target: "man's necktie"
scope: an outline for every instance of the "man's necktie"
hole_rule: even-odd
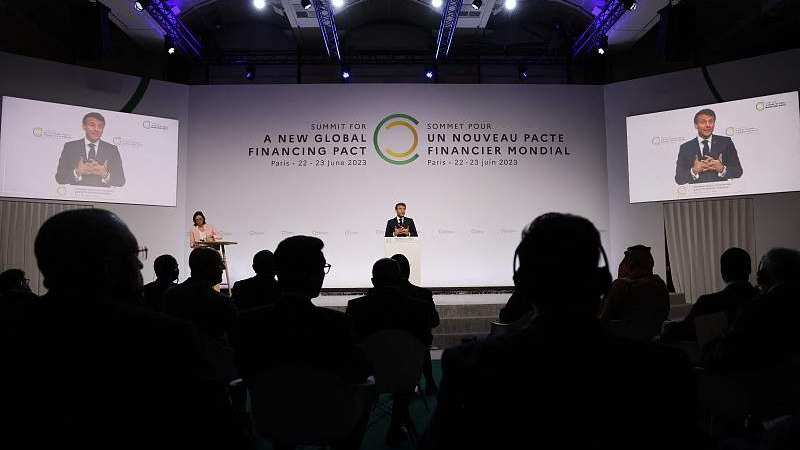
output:
[[[710,149],[708,144],[708,140],[702,140],[703,148],[703,157],[709,156],[710,157],[711,156]]]
[[[95,160],[96,158],[95,144],[91,143],[89,145],[90,150],[89,151],[88,159],[91,160]]]
[[[403,219],[401,216],[400,221],[400,225],[402,228],[403,224]]]

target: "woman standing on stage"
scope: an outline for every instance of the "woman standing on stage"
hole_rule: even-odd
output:
[[[193,216],[193,226],[190,232],[190,247],[194,248],[205,242],[212,242],[221,240],[222,236],[217,229],[210,224],[206,223],[206,219],[202,211],[196,211]]]

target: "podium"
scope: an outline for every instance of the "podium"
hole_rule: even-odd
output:
[[[421,238],[417,237],[384,237],[384,255],[388,258],[396,254],[402,254],[408,259],[410,266],[410,270],[409,281],[416,285],[421,285],[421,261],[420,257],[421,249]]]
[[[228,292],[232,297],[232,287],[230,281],[228,265],[225,248],[226,245],[235,245],[239,242],[227,241],[206,241],[196,243],[199,246],[210,247],[219,250],[221,254],[224,267],[225,274]]]

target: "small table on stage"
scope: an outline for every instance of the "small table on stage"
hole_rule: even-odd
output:
[[[206,241],[196,243],[200,246],[211,247],[219,250],[221,254],[225,272],[227,286],[229,295],[232,295],[232,287],[230,281],[228,265],[225,248],[226,245],[235,245],[239,242],[227,241],[211,241],[205,242]]]

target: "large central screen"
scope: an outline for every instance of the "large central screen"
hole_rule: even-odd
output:
[[[178,127],[177,120],[15,98],[3,97],[0,131],[0,196],[11,197],[170,206],[176,206]]]
[[[631,203],[796,191],[800,190],[800,114],[797,91],[741,100],[627,117],[629,186]]]

